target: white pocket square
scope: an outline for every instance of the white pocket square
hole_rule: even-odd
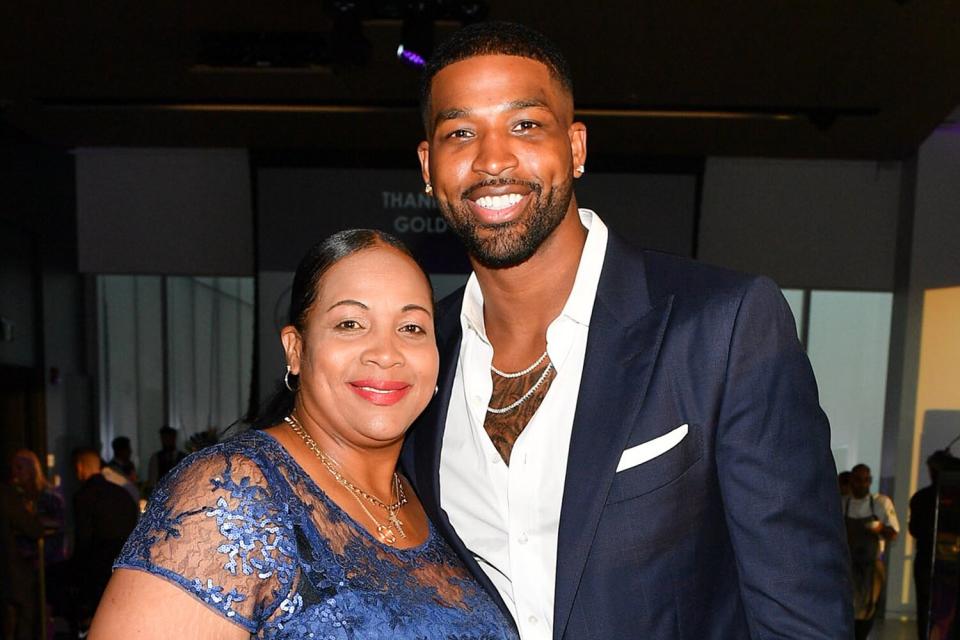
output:
[[[637,466],[665,453],[680,443],[688,433],[688,424],[684,424],[669,432],[639,445],[634,446],[624,450],[616,470],[618,472]]]

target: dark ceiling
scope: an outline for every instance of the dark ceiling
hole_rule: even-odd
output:
[[[579,115],[588,124],[591,152],[626,157],[745,155],[895,159],[909,155],[960,101],[960,3],[947,0],[841,0],[690,2],[508,2],[489,0],[489,18],[515,20],[541,29],[560,43],[573,65]],[[330,63],[334,33],[330,0],[234,3],[99,0],[84,3],[8,2],[0,14],[0,121],[33,139],[61,146],[222,146],[374,153],[412,150],[421,135],[416,106],[416,72],[398,63],[394,54],[402,33],[400,19],[365,20],[362,31],[371,44],[368,62],[357,65]],[[261,47],[244,67],[232,65],[244,39]],[[450,20],[437,23],[438,37],[455,27]]]

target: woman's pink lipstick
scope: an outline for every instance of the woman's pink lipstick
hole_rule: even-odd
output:
[[[383,380],[356,380],[349,383],[355,393],[366,400],[378,406],[390,406],[400,401],[407,393],[412,385],[401,381]]]

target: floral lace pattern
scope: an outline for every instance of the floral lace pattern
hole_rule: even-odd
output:
[[[326,496],[275,439],[261,431],[250,431],[191,456],[168,474],[154,492],[148,508],[114,566],[147,571],[173,582],[258,638],[322,638],[328,640],[376,638],[483,640],[516,639],[513,627],[431,526],[427,542],[410,549],[395,549],[378,542]]]

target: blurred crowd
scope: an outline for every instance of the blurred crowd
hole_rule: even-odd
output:
[[[48,476],[39,456],[29,449],[17,450],[10,461],[8,476],[0,481],[0,628],[2,640],[83,638],[110,575],[113,562],[136,523],[149,494],[164,475],[186,456],[177,447],[177,430],[166,426],[159,431],[163,448],[150,457],[146,479],[139,479],[133,459],[130,439],[122,436],[112,440],[112,458],[105,462],[94,448],[78,448],[72,454],[72,469],[79,484],[69,501],[69,511],[59,478]]]

